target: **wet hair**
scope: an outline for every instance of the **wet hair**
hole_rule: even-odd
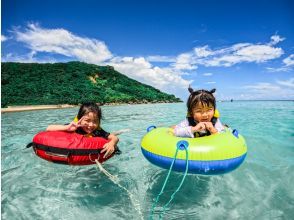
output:
[[[100,126],[100,122],[102,117],[102,113],[100,108],[96,103],[92,102],[86,102],[88,103],[83,103],[80,107],[79,111],[77,116],[78,120],[80,119],[85,115],[91,112],[95,114],[96,114],[98,121],[98,122]]]
[[[194,107],[199,103],[204,106],[208,106],[212,105],[215,110],[216,108],[216,101],[214,95],[213,97],[213,93],[217,90],[215,89],[213,89],[209,91],[207,90],[198,90],[194,91],[189,85],[188,91],[190,92],[190,95],[187,101],[187,105],[188,113],[190,113],[191,114]]]

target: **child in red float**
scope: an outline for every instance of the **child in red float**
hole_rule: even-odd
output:
[[[119,151],[116,146],[119,141],[118,137],[113,134],[107,132],[100,127],[100,123],[102,115],[101,108],[96,104],[91,102],[82,104],[80,108],[77,116],[77,120],[72,121],[70,124],[64,125],[49,125],[46,130],[49,131],[60,131],[75,132],[84,135],[88,137],[102,137],[110,141],[104,145],[101,153],[105,153],[104,158],[109,156],[117,150]]]

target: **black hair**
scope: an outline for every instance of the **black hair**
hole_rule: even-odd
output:
[[[99,124],[100,126],[100,122],[102,117],[102,113],[101,109],[96,103],[92,102],[85,102],[87,103],[82,103],[82,105],[81,105],[77,116],[78,120],[82,118],[85,115],[91,112],[94,112],[92,113],[96,114]]]
[[[203,105],[205,105],[207,106],[212,105],[216,110],[216,101],[214,95],[213,97],[213,93],[217,90],[215,89],[213,89],[209,91],[207,90],[201,89],[203,90],[198,90],[194,91],[189,85],[188,91],[190,92],[190,95],[187,101],[187,105],[188,113],[192,114],[192,110],[199,102]]]

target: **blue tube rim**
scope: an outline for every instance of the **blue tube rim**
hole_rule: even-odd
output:
[[[157,127],[154,125],[149,126],[146,130],[148,131],[146,132],[149,132]]]
[[[230,172],[234,170],[242,164],[245,159],[247,152],[242,155],[238,157],[234,158],[227,159],[221,160],[204,161],[194,160],[188,160],[189,164],[189,168],[188,173],[196,174],[211,175],[215,175],[222,174]],[[143,154],[148,161],[155,165],[165,169],[169,169],[170,165],[172,162],[173,158],[166,157],[152,153],[142,148],[141,149]],[[174,171],[183,172],[185,171],[185,167],[186,161],[182,159],[176,159],[173,169]]]

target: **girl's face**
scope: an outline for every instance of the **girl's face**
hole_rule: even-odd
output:
[[[211,122],[212,119],[214,115],[214,109],[213,105],[202,105],[202,103],[198,103],[192,110],[192,115],[195,121],[200,122]]]
[[[98,128],[99,124],[99,120],[97,116],[97,115],[92,112],[88,112],[90,113],[84,115],[82,120],[81,123],[83,130],[88,134],[92,133],[92,132]]]

